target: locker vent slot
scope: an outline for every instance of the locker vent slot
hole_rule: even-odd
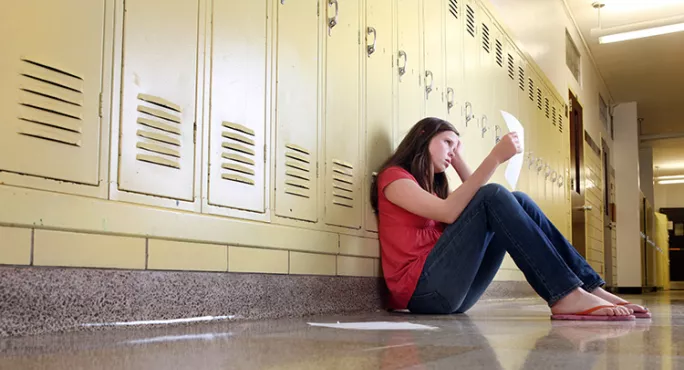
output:
[[[333,204],[348,208],[354,208],[354,194],[353,190],[354,184],[354,168],[352,164],[339,160],[333,159],[332,168],[333,173],[332,180],[332,186]]]
[[[221,126],[226,129],[221,134],[224,139],[222,146],[224,150],[222,154],[222,160],[221,168],[226,171],[221,174],[222,179],[252,186],[256,185],[254,177],[257,173],[255,168],[256,162],[255,157],[256,153],[255,146],[255,132],[247,127],[235,123],[223,121]]]
[[[20,74],[22,78],[19,89],[19,112],[18,119],[26,123],[18,129],[18,134],[34,138],[77,147],[81,147],[81,138],[83,115],[83,78],[79,76],[56,67],[29,59],[21,58]]]
[[[556,108],[554,105],[552,108],[552,123],[555,127],[556,125],[556,116],[557,118],[556,112]]]
[[[558,115],[558,122],[559,132],[563,133],[563,117],[562,113],[559,112]]]
[[[466,24],[467,32],[473,37],[475,37],[475,14],[474,10],[469,6],[471,5],[466,5],[467,10],[466,8],[467,15]]]
[[[293,144],[286,144],[285,161],[285,180],[284,193],[305,198],[311,198],[311,175],[312,171],[311,164],[311,155],[309,151],[303,148]]]
[[[515,76],[514,61],[513,56],[510,54],[508,54],[508,74],[511,80],[515,80]]]
[[[180,127],[181,121],[181,109],[178,105],[159,97],[145,94],[138,94],[139,104],[136,109],[140,114],[135,122],[141,127],[137,131],[138,140],[135,147],[140,150],[135,158],[140,161],[171,168],[180,169],[181,148],[181,131]]]
[[[483,30],[482,34],[483,48],[487,53],[490,53],[490,40],[489,29],[487,25],[483,23],[482,26],[482,30]]]
[[[545,98],[545,114],[546,118],[550,118],[549,113],[549,102],[548,98]]]
[[[497,64],[501,67],[503,67],[504,62],[503,61],[503,51],[501,42],[498,40],[496,40],[496,58]]]
[[[525,91],[525,72],[523,67],[519,67],[519,87],[521,91]]]
[[[449,0],[449,11],[454,18],[459,19],[459,14],[458,1],[456,0]]]
[[[530,77],[530,99],[533,103],[534,101],[534,79],[533,81]]]
[[[540,89],[538,87],[537,90],[537,105],[539,110],[542,110],[542,94]]]

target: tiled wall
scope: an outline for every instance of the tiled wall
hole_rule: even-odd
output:
[[[344,243],[345,247],[339,254],[324,254],[272,249],[173,241],[150,238],[145,238],[10,227],[0,227],[0,265],[12,265],[97,268],[197,271],[311,275],[381,277],[378,242],[371,240],[354,243]]]

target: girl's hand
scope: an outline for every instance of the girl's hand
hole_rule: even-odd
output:
[[[461,140],[459,139],[456,144],[456,145],[453,151],[455,153],[452,157],[451,162],[452,166],[455,166],[455,163],[462,162],[463,160],[463,144]]]
[[[500,141],[492,150],[490,154],[492,156],[496,159],[499,164],[503,163],[510,159],[514,155],[522,152],[518,136],[516,132],[510,132],[502,137]]]

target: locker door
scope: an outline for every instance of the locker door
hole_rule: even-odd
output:
[[[265,146],[266,104],[266,41],[267,0],[249,1],[227,0],[214,0],[212,39],[211,74],[210,136],[209,186],[208,199],[210,204],[247,210],[261,213],[265,212]]]
[[[446,77],[444,103],[446,110],[446,118],[458,130],[465,145],[465,153],[471,150],[466,134],[463,118],[464,98],[465,92],[463,70],[464,72],[463,17],[463,12],[462,3],[456,0],[447,0],[445,6],[447,10],[445,16],[445,69]],[[462,182],[453,168],[449,167],[446,172],[451,190],[457,188]]]
[[[451,122],[459,131],[463,131],[463,116],[462,112],[464,104],[463,100],[465,93],[463,72],[464,70],[464,55],[462,11],[461,3],[456,0],[448,0],[446,5],[447,9],[445,21],[445,41],[446,79],[445,102],[447,113],[447,120]]]
[[[480,28],[479,38],[480,72],[480,78],[478,82],[480,86],[479,107],[480,105],[479,114],[477,117],[479,126],[477,138],[474,144],[478,149],[477,155],[474,166],[478,166],[490,152],[493,146],[494,138],[494,123],[496,119],[494,116],[495,108],[497,106],[495,90],[497,83],[494,67],[494,57],[492,52],[493,36],[493,25],[489,16],[478,5],[477,12],[479,13],[478,24]]]
[[[491,40],[490,44],[491,54],[492,98],[492,111],[489,120],[490,127],[486,128],[490,131],[485,140],[485,146],[491,150],[499,138],[508,132],[507,126],[501,113],[502,110],[513,114],[511,107],[509,93],[512,83],[509,76],[509,62],[507,58],[509,47],[506,42],[505,37],[497,25],[491,31]],[[508,161],[497,168],[496,172],[492,177],[491,182],[500,184],[509,187],[505,177],[505,171],[508,165]],[[484,24],[483,26],[483,34],[485,31]]]
[[[430,116],[445,119],[447,114],[444,102],[444,90],[445,78],[444,61],[445,57],[444,52],[445,30],[444,26],[445,18],[445,6],[443,0],[429,0],[423,2],[423,20],[424,30],[423,34],[425,67],[424,78],[426,108],[426,116]]]
[[[364,182],[364,199],[366,212],[365,221],[366,230],[377,231],[377,219],[370,204],[370,196],[369,192],[373,174],[391,154],[392,150],[393,81],[393,61],[394,57],[392,0],[367,0],[366,19],[367,24],[366,31],[367,44],[365,61],[366,65],[365,84],[366,146],[366,178]]]
[[[424,117],[424,92],[420,50],[421,46],[421,38],[420,20],[421,8],[419,0],[397,0],[397,24],[398,34],[397,61],[398,88],[397,95],[397,130],[394,139],[396,148],[414,124]]]
[[[525,140],[524,136],[528,134],[529,129],[527,109],[526,110],[528,99],[528,72],[526,61],[520,54],[516,54],[518,63],[518,82],[515,88],[515,92],[511,97],[511,104],[509,104],[516,113],[516,116],[523,126],[525,130],[525,134],[520,137],[524,141],[525,147],[522,154],[523,158],[523,167],[521,171],[517,190],[524,192],[528,192],[529,184],[527,174],[526,160],[529,142]]]
[[[550,118],[550,102],[548,89],[544,88],[543,93],[543,115],[542,120],[544,128],[544,143],[545,149],[544,147],[545,154],[542,173],[542,177],[544,186],[544,203],[546,208],[545,211],[553,223],[555,216],[553,210],[552,188],[550,182],[550,177],[552,169],[553,157],[553,147],[552,132]]]
[[[480,77],[481,73],[480,60],[480,51],[481,41],[478,34],[477,22],[479,15],[475,13],[477,6],[473,0],[466,0],[464,9],[461,13],[463,17],[463,34],[464,82],[463,86],[464,96],[464,127],[461,133],[462,139],[465,145],[465,151],[464,156],[472,168],[476,168],[480,164],[479,160],[481,151],[478,147],[478,139],[481,135],[479,129],[479,118],[484,111],[481,105],[480,90],[483,83]]]
[[[359,43],[360,25],[360,0],[355,0],[341,1],[339,5],[328,6],[328,22],[327,45],[325,130],[326,140],[325,147],[326,157],[325,220],[327,224],[357,229],[361,227],[362,217],[361,180],[363,176],[359,160],[360,150],[359,144],[360,136],[360,65],[361,47]]]
[[[526,158],[524,167],[528,181],[528,186],[527,193],[536,201],[538,201],[538,188],[536,178],[536,162],[538,155],[538,135],[536,123],[537,119],[536,96],[536,90],[539,80],[535,71],[530,67],[528,73],[529,74],[527,95],[522,98],[526,100],[524,104],[526,113],[525,134]]]
[[[282,1],[277,4],[278,13],[277,90],[277,122],[276,135],[277,141],[275,211],[276,215],[315,222],[317,218],[318,107],[318,17],[317,12],[318,0]]]
[[[0,170],[92,185],[97,185],[99,181],[100,135],[99,98],[101,90],[103,55],[104,0],[80,0],[48,1],[27,0],[3,2],[4,8],[0,16],[0,42],[3,48],[0,58],[0,117]]]
[[[544,162],[546,159],[546,154],[545,149],[546,145],[545,138],[546,133],[544,123],[542,85],[542,78],[538,76],[536,92],[535,127],[536,135],[535,139],[536,155],[534,167],[534,177],[536,180],[537,187],[536,196],[536,201],[542,210],[546,211],[545,198],[544,200],[545,189],[543,172],[544,168]]]
[[[124,16],[121,127],[119,178],[119,189],[127,191],[189,201],[193,201],[195,164],[195,109],[197,62],[198,14],[198,0],[187,0],[170,2],[159,0],[127,0]]]

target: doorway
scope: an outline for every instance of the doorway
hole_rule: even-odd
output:
[[[616,274],[614,267],[616,258],[613,241],[615,231],[614,202],[614,178],[611,174],[610,157],[610,149],[604,138],[601,138],[602,150],[604,195],[604,210],[603,214],[604,222],[604,260],[605,272],[604,277],[607,287],[614,287],[616,283],[614,277]]]
[[[571,160],[570,167],[571,193],[572,215],[572,232],[573,244],[576,249],[583,257],[587,258],[586,241],[586,210],[590,209],[585,204],[584,171],[584,140],[583,117],[583,108],[579,103],[576,96],[570,90],[569,95],[570,155]]]
[[[670,262],[670,276],[672,289],[684,289],[684,208],[661,208],[660,212],[668,216],[668,221],[669,249],[668,247]]]

